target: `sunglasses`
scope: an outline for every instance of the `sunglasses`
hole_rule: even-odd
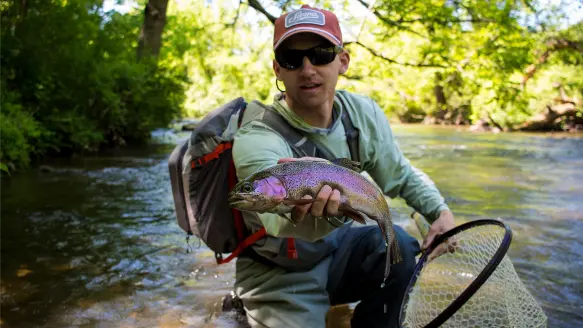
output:
[[[329,64],[335,59],[336,55],[342,51],[342,46],[317,46],[312,48],[303,50],[293,49],[289,49],[279,50],[275,52],[275,59],[281,67],[291,70],[299,69],[303,63],[303,58],[307,57],[311,63],[313,65],[317,66]]]

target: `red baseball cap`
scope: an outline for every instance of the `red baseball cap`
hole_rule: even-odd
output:
[[[338,20],[335,14],[327,10],[313,8],[308,5],[303,5],[300,9],[287,13],[281,16],[275,21],[274,34],[274,42],[273,44],[274,50],[288,38],[299,33],[313,33],[321,36],[325,38],[335,45],[342,46],[342,35]]]

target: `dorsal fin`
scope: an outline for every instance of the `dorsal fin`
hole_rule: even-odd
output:
[[[333,164],[341,166],[352,170],[360,173],[362,171],[360,165],[362,164],[359,162],[353,161],[347,158],[337,158],[331,161]]]

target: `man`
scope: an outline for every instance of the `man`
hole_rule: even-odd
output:
[[[235,289],[244,304],[248,320],[255,327],[324,327],[326,315],[330,305],[358,302],[351,322],[353,327],[393,327],[397,325],[401,302],[415,264],[415,257],[419,252],[419,243],[399,227],[395,226],[403,261],[392,265],[387,285],[381,289],[385,263],[385,244],[377,225],[358,225],[338,211],[340,192],[324,185],[313,204],[295,207],[291,215],[300,223],[295,225],[275,214],[244,213],[245,225],[253,232],[265,226],[267,237],[255,243],[237,259]],[[326,147],[336,157],[351,157],[341,117],[346,110],[359,134],[359,158],[362,166],[389,197],[401,196],[414,208],[433,222],[423,248],[437,235],[454,227],[454,218],[434,185],[411,167],[395,143],[388,121],[382,111],[372,99],[336,89],[338,77],[348,70],[350,54],[342,48],[342,36],[337,18],[333,13],[304,5],[300,9],[281,16],[275,23],[273,68],[279,88],[285,88],[269,107],[255,101],[249,104],[234,142],[233,155],[238,178],[243,179],[254,172],[285,161],[298,160],[283,137],[260,121],[268,110],[273,110],[308,138]],[[326,217],[333,217],[330,224]]]

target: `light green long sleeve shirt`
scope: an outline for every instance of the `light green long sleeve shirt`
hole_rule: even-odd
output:
[[[311,127],[290,109],[284,100],[276,96],[272,107],[279,113],[293,126],[301,130],[310,138],[327,147],[334,156],[350,158],[350,153],[340,118],[342,111],[347,110],[354,125],[359,131],[359,156],[363,168],[378,185],[385,194],[391,198],[402,197],[410,206],[433,222],[438,216],[440,212],[448,208],[436,187],[423,173],[412,167],[399,148],[394,138],[388,119],[376,103],[370,98],[339,90],[336,94],[334,122],[329,129]],[[256,121],[262,118],[266,110],[264,104],[254,101],[248,105],[240,128],[236,134],[233,149],[233,157],[238,177],[242,179],[257,171],[276,165],[279,158],[294,157],[292,150],[282,136],[261,122]],[[264,225],[268,234],[275,237],[293,237],[311,241],[317,240],[329,234],[335,229],[333,225],[308,215],[302,222],[295,225],[276,214],[266,213],[262,214],[243,212],[246,225],[255,231]],[[346,109],[337,98],[342,96]]]

